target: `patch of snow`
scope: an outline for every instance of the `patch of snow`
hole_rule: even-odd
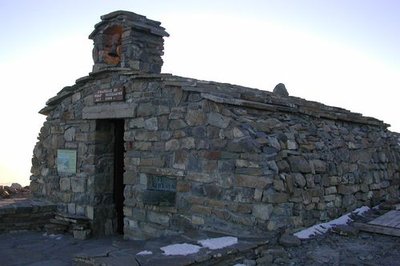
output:
[[[64,237],[63,236],[62,234],[48,234],[47,232],[42,235],[42,236],[51,238],[56,240],[60,240]]]
[[[143,250],[145,251],[142,251],[136,254],[137,255],[152,255],[153,254],[152,251],[147,250]]]
[[[196,253],[202,248],[200,247],[201,246],[184,243],[182,244],[174,244],[159,248],[164,252],[163,255],[187,255]]]
[[[352,221],[354,221],[349,216],[353,213],[359,215],[361,215],[369,210],[370,210],[370,208],[366,206],[364,206],[357,209],[350,213],[348,213],[336,219],[326,223],[323,223],[315,225],[303,230],[296,233],[294,235],[300,239],[307,239],[318,234],[323,234],[325,233],[335,225],[343,225],[347,224]]]
[[[212,250],[220,249],[225,247],[233,245],[237,243],[238,243],[238,239],[239,238],[227,236],[229,237],[223,237],[208,239],[203,240],[199,240],[198,243],[202,245],[203,247],[208,248]]]
[[[366,206],[363,206],[353,211],[352,213],[358,215],[363,215],[364,213],[369,211],[370,209],[370,208]]]

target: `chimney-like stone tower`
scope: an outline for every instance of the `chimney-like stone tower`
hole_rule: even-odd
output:
[[[163,45],[163,37],[169,35],[159,22],[147,19],[145,16],[139,15],[132,12],[122,11],[117,11],[101,16],[101,22],[95,25],[95,29],[88,37],[94,41],[93,56],[94,63],[93,72],[114,68],[126,68],[145,73],[160,73],[163,62],[162,58],[164,46]]]

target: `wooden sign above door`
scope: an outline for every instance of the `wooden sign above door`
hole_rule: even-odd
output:
[[[94,95],[94,101],[95,103],[104,102],[123,101],[125,100],[125,88],[123,87],[118,87],[120,88],[106,89],[101,89],[97,91]]]

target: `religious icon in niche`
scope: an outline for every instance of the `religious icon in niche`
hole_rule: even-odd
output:
[[[104,48],[99,51],[99,57],[103,59],[102,61],[110,65],[114,65],[114,66],[119,64],[121,60],[121,55],[122,29],[123,31],[122,26],[116,25],[115,25],[106,29],[103,33],[103,43],[102,48]]]
[[[77,152],[76,150],[58,149],[57,152],[57,172],[60,174],[75,174],[76,172],[77,156]]]

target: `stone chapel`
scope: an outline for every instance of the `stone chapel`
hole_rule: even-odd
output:
[[[164,38],[169,36],[159,22],[131,12],[117,11],[103,16],[89,37],[94,43],[93,54],[94,66],[90,74],[77,80],[75,84],[65,87],[55,96],[47,101],[40,114],[47,116],[33,152],[31,188],[35,197],[47,199],[57,204],[57,214],[74,222],[84,220],[88,226],[78,229],[87,235],[123,234],[126,239],[146,239],[165,235],[178,234],[187,230],[207,230],[239,236],[273,236],[282,231],[295,231],[313,224],[332,219],[363,205],[373,206],[384,200],[399,197],[400,168],[400,149],[398,136],[387,129],[388,125],[381,121],[342,109],[282,94],[228,84],[182,77],[161,73]]]

